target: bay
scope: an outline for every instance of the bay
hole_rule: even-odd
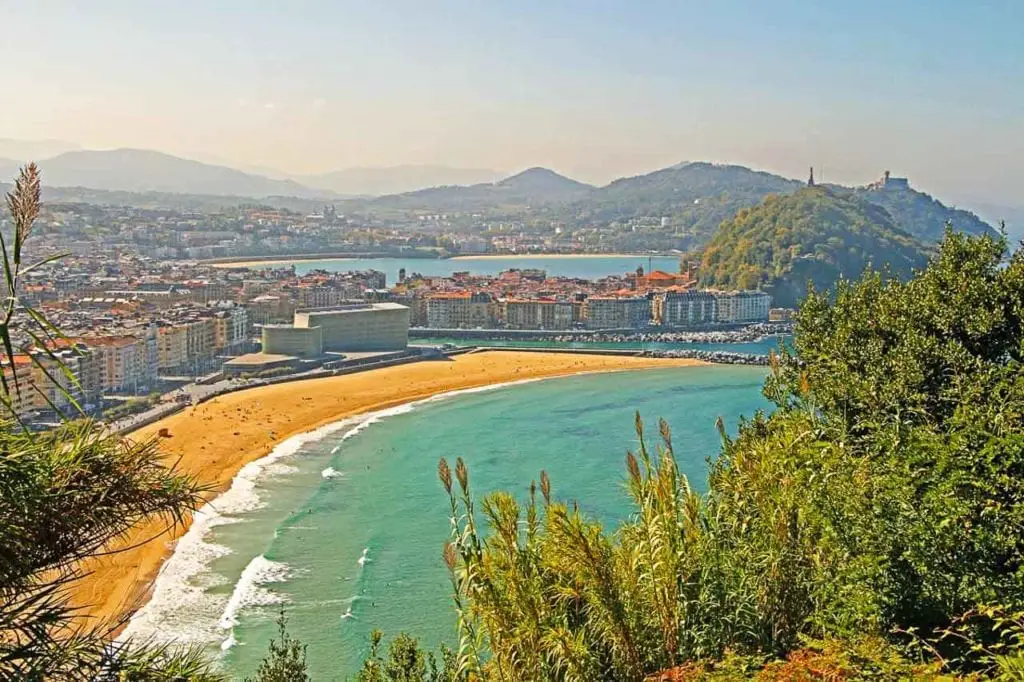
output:
[[[253,674],[276,631],[274,621],[283,607],[289,620],[289,632],[307,644],[310,669],[314,681],[351,678],[367,652],[370,632],[378,627],[389,637],[405,630],[430,648],[454,641],[454,618],[449,599],[450,585],[440,553],[449,531],[448,502],[435,474],[439,457],[466,459],[477,498],[493,490],[508,490],[522,499],[542,469],[550,474],[555,498],[578,501],[583,510],[612,529],[632,511],[624,489],[624,454],[636,445],[633,423],[635,410],[644,417],[651,442],[657,440],[657,418],[664,417],[671,425],[680,467],[698,490],[706,489],[707,462],[720,448],[714,420],[721,415],[733,431],[739,418],[767,406],[759,390],[765,375],[764,367],[709,366],[617,372],[531,382],[435,399],[342,424],[306,440],[291,453],[269,462],[246,489],[246,504],[222,509],[224,519],[206,533],[194,567],[151,613],[161,614],[133,634],[204,645],[234,679]]]
[[[456,272],[468,271],[475,275],[496,275],[511,268],[544,270],[550,276],[590,279],[597,279],[610,275],[623,275],[642,267],[646,270],[658,269],[670,272],[679,272],[679,258],[674,256],[602,255],[597,256],[493,256],[440,259],[406,258],[361,258],[296,261],[279,261],[272,264],[278,266],[294,264],[298,275],[304,274],[317,269],[335,272],[371,269],[386,272],[388,286],[392,286],[397,282],[399,269],[405,269],[407,274],[418,273],[427,276],[447,277]]]

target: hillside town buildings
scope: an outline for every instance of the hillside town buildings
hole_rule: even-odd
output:
[[[319,217],[278,210],[248,209],[219,214],[71,205],[50,207],[40,223],[29,259],[67,250],[71,255],[28,274],[20,298],[38,309],[67,337],[61,346],[52,350],[65,360],[74,382],[45,372],[52,359],[23,337],[14,367],[24,368],[33,388],[17,398],[20,411],[47,410],[65,404],[63,389],[72,388],[75,399],[95,406],[110,398],[145,394],[180,380],[219,371],[226,361],[258,351],[305,358],[327,353],[361,352],[357,348],[405,348],[411,328],[450,329],[570,330],[575,329],[686,329],[767,321],[772,299],[764,292],[702,291],[689,272],[637,271],[592,280],[551,276],[539,269],[510,269],[493,276],[461,272],[445,277],[418,275],[412,265],[393,283],[380,271],[364,269],[353,259],[350,272],[309,271],[271,263],[249,267],[218,267],[194,259],[251,254],[267,255],[296,249],[381,250],[397,254],[409,249],[464,248],[475,251],[574,250],[572,236],[560,235],[558,244],[518,235],[521,226],[500,224],[491,237],[468,240],[446,233],[446,217],[436,216],[420,221],[427,233],[388,228],[385,224],[357,225],[331,211]],[[364,332],[364,342],[338,343],[339,334],[352,340]]]

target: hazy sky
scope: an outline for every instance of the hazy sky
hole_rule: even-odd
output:
[[[192,0],[33,0],[0,6],[0,57],[5,67],[0,109],[0,138],[62,138],[91,148],[140,147],[237,164],[270,166],[294,173],[318,172],[354,166],[429,163],[513,171],[542,164],[583,180],[601,182],[686,160],[729,161],[801,177],[812,163],[827,181],[865,183],[888,168],[920,187],[952,199],[1022,203],[1024,179],[1024,0],[817,0],[812,2],[730,1],[389,0],[331,1]]]

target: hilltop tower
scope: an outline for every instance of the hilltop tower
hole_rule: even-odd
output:
[[[811,187],[815,186],[814,174],[814,170],[812,165],[810,168],[810,172],[808,182],[808,186]]]

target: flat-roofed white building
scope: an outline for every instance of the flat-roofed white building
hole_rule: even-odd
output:
[[[406,349],[408,342],[410,309],[406,306],[389,302],[342,305],[328,308],[296,309],[294,317],[294,328],[321,328],[323,351],[338,352],[390,351]]]

